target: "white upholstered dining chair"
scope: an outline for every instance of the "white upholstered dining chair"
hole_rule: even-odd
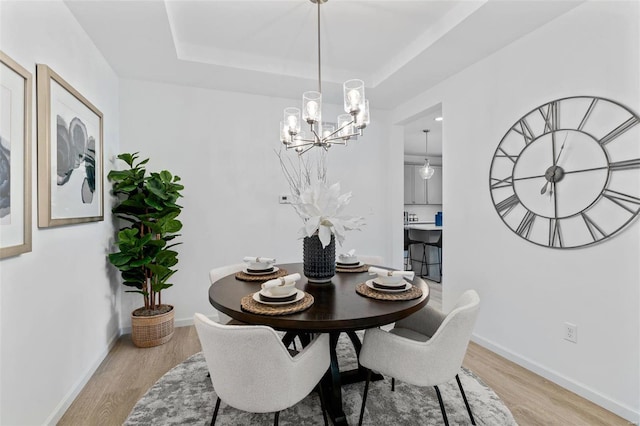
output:
[[[211,423],[215,424],[221,400],[236,409],[257,413],[275,412],[274,424],[277,425],[280,411],[293,406],[306,397],[318,384],[330,365],[329,334],[321,334],[293,357],[273,329],[267,326],[241,325],[227,325],[214,322],[197,312],[193,318],[201,344],[217,399]],[[324,422],[327,426],[327,420],[321,387],[318,386]]]
[[[463,361],[476,319],[480,300],[476,290],[467,290],[460,297],[451,311],[446,315],[428,306],[406,318],[395,323],[395,327],[388,332],[378,328],[366,330],[359,358],[361,365],[369,369],[368,376],[365,386],[360,414],[359,424],[362,424],[370,378],[371,370],[392,377],[392,391],[396,378],[412,385],[421,386],[431,386],[435,388],[445,425],[449,424],[438,385],[448,382],[455,376],[473,426],[475,422],[458,374]]]
[[[223,266],[211,269],[209,273],[210,281],[211,284],[225,276],[242,271],[246,267],[246,263],[237,263]],[[232,320],[229,316],[217,310],[219,322],[225,324]]]

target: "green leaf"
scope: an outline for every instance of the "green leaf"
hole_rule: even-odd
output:
[[[163,200],[167,200],[168,196],[162,183],[161,180],[152,178],[147,181],[147,185],[146,185],[150,192],[159,198]]]
[[[163,210],[163,205],[153,198],[151,197],[147,197],[149,198],[145,198],[145,204],[158,210]]]
[[[119,186],[118,185],[116,192],[121,193],[129,193],[137,189],[138,188],[137,185],[133,184],[127,184],[129,185]]]
[[[127,264],[132,258],[132,256],[128,255],[129,254],[118,252],[120,253],[113,253],[108,256],[111,263],[115,266],[119,266]]]
[[[149,266],[148,265],[152,262],[153,259],[149,256],[147,256],[145,257],[131,262],[131,267],[139,267],[145,265]]]
[[[174,233],[180,231],[182,228],[182,223],[178,220],[172,220],[168,222],[164,228],[166,232],[170,233]]]
[[[130,171],[126,170],[125,171],[117,170],[111,170],[108,174],[107,176],[109,180],[117,180],[117,181],[128,178],[130,174]]]
[[[123,153],[117,156],[118,159],[125,161],[125,163],[131,167],[133,166],[133,163],[137,157],[137,152],[133,154],[125,153]]]
[[[160,172],[160,176],[163,182],[171,182],[172,178],[172,174],[166,170],[164,170]]]

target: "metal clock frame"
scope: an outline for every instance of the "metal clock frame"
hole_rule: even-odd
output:
[[[489,173],[489,188],[494,208],[506,226],[520,237],[538,246],[560,249],[571,249],[589,246],[606,240],[622,231],[640,215],[640,197],[608,189],[613,171],[640,168],[640,158],[611,162],[610,155],[605,146],[636,125],[640,123],[640,116],[629,108],[618,102],[603,97],[583,95],[560,98],[541,105],[526,113],[510,127],[500,141],[493,155]],[[557,209],[557,198],[554,199],[554,217],[548,217],[536,214],[522,202],[515,189],[515,181],[524,179],[547,178],[547,184],[551,183],[551,190],[555,191],[555,183],[561,181],[565,174],[607,169],[607,175],[603,187],[592,201],[576,213],[559,217]],[[603,152],[607,163],[607,166],[565,172],[557,163],[564,146],[556,153],[555,133],[561,131],[575,131],[586,135],[596,141]],[[518,160],[523,152],[534,142],[540,138],[552,134],[552,166],[544,165],[548,168],[544,174],[521,178],[514,178],[514,171]],[[585,125],[598,102],[606,102],[623,109],[630,114],[630,118],[617,126],[600,139],[582,129]],[[611,232],[607,233],[584,213],[605,197],[630,213],[631,217]],[[591,102],[577,128],[559,128],[559,107],[563,101],[588,98]],[[560,220],[571,218],[581,215],[593,241],[578,245],[564,246]],[[539,243],[528,238],[536,216],[549,219],[549,237],[548,244]],[[510,154],[503,150],[502,145],[513,131],[522,136],[524,144],[517,154]],[[510,176],[503,178],[492,177],[497,159],[506,159],[513,162]],[[527,211],[515,230],[504,218],[519,204]],[[537,135],[532,131],[526,119],[536,112],[540,113],[544,122],[543,132]],[[512,186],[513,195],[501,200],[495,200],[494,190]],[[638,205],[635,211],[623,203]],[[557,191],[552,196],[557,197]]]

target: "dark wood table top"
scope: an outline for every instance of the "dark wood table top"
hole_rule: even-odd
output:
[[[307,332],[352,331],[375,327],[395,322],[419,310],[426,305],[429,299],[429,288],[425,281],[416,276],[411,282],[422,289],[423,293],[420,298],[407,301],[384,301],[367,298],[356,293],[355,289],[358,284],[372,278],[367,272],[357,273],[345,273],[337,272],[330,283],[316,284],[308,282],[304,276],[302,263],[276,265],[287,270],[289,274],[298,273],[303,277],[296,283],[296,287],[314,296],[314,303],[309,309],[292,315],[270,316],[250,313],[242,310],[240,304],[242,297],[260,290],[261,282],[247,282],[236,279],[234,274],[225,277],[212,284],[209,291],[209,301],[215,308],[233,318],[246,323],[268,325],[279,330]]]

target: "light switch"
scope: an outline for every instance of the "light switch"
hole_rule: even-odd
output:
[[[289,199],[289,195],[285,194],[283,194],[279,196],[279,203],[282,204],[289,204],[291,203]]]

